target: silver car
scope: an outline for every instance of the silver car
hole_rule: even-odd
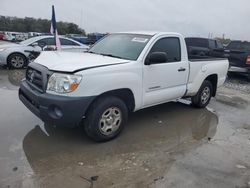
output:
[[[6,66],[17,69],[22,68],[27,65],[28,61],[28,57],[30,53],[26,51],[35,51],[50,50],[54,48],[55,46],[55,40],[53,36],[37,36],[39,37],[34,37],[19,43],[9,43],[1,44],[0,47],[0,65],[2,66]],[[63,37],[58,37],[60,38],[61,46],[62,50],[65,51],[82,52],[87,51],[89,47],[71,39]]]

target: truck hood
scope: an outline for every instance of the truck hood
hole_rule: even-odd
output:
[[[74,72],[80,70],[97,67],[101,66],[105,66],[117,64],[124,63],[128,62],[130,60],[127,60],[116,58],[100,55],[88,53],[65,52],[60,52],[56,51],[57,52],[42,52],[39,56],[35,61],[35,63],[38,63],[48,68],[49,70],[67,72]]]

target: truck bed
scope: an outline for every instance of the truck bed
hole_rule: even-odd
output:
[[[224,82],[226,78],[227,73],[229,64],[227,59],[225,58],[209,58],[207,59],[189,59],[189,68],[190,70],[187,85],[187,96],[191,96],[195,94],[199,89],[199,88],[203,81],[204,76],[205,78],[210,75],[216,75],[218,82],[217,87],[221,86]]]

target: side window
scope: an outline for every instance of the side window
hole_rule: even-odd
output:
[[[180,42],[179,38],[175,37],[169,37],[167,38],[163,38],[158,40],[153,46],[150,52],[150,53],[155,52],[165,52],[167,55],[167,62],[177,62],[181,61],[181,49]]]
[[[222,49],[223,47],[222,43],[220,41],[216,41],[217,43],[217,48]]]
[[[47,38],[47,45],[50,46],[55,46],[55,41],[54,37],[50,37],[52,38]]]
[[[42,39],[37,41],[39,47],[40,46],[46,46],[47,44],[47,39]]]
[[[216,47],[216,41],[214,40],[209,40],[209,46],[211,49],[215,49]]]
[[[74,46],[78,46],[80,45],[70,40],[65,39],[61,38],[60,39],[61,45],[65,45],[68,46],[66,45]]]

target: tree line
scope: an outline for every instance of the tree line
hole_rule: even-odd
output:
[[[51,21],[47,19],[40,19],[42,18],[37,19],[29,17],[21,18],[14,17],[0,16],[0,31],[4,31],[23,32],[30,32],[49,33],[50,31]],[[82,29],[77,25],[73,23],[65,22],[59,21],[61,22],[57,22],[57,28],[58,32],[60,35],[71,34],[81,34],[85,35],[85,33],[84,29]]]

